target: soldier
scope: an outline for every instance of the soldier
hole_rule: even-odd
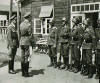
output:
[[[18,36],[17,32],[16,21],[17,23],[16,19],[17,20],[15,15],[10,18],[11,22],[7,29],[7,43],[8,41],[7,47],[9,51],[8,53],[10,53],[8,55],[10,58],[9,62],[8,67],[9,70],[7,71],[11,74],[15,74],[16,72],[14,70],[14,61],[17,49],[19,46]]]
[[[31,20],[31,13],[29,12],[27,12],[24,16],[25,19],[24,20],[20,25],[20,39],[21,53],[21,66],[22,72],[22,76],[27,77],[29,77],[29,71],[28,73],[29,67],[29,61],[30,51],[29,47],[31,46],[31,41],[32,33]]]
[[[100,79],[100,19],[98,19],[97,24],[98,22],[98,26],[95,30],[96,34],[96,42],[97,40],[96,45],[96,54],[95,59],[96,69],[97,69],[95,78],[98,79]]]
[[[57,29],[58,28],[54,27],[54,21],[50,22],[50,24],[51,26],[49,35],[47,43],[48,45],[49,53],[50,61],[50,65],[47,66],[50,67],[54,66],[56,69],[57,65],[57,55],[56,57],[57,53]]]
[[[69,37],[70,33],[70,27],[68,25],[67,21],[65,17],[63,17],[62,20],[62,27],[60,33],[60,37],[59,42],[61,47],[60,48],[60,54],[63,58],[63,65],[59,68],[61,69],[65,69],[66,67],[66,71],[68,69],[69,65],[69,41],[70,35]]]
[[[94,31],[92,25],[92,23],[88,17],[85,22],[85,26],[86,30],[85,28],[83,36],[84,41],[82,47],[82,55],[83,53],[82,58],[82,62],[85,68],[84,73],[83,71],[83,75],[88,75],[88,78],[92,78],[93,76],[93,69],[92,56],[92,52],[94,49],[94,42],[95,36]]]
[[[72,72],[76,73],[80,71],[80,62],[81,54],[80,50],[82,42],[82,37],[83,29],[81,21],[82,20],[78,17],[77,17],[73,19],[73,23],[74,23],[71,34],[71,43],[70,41],[71,47],[71,57],[73,68],[71,71],[74,71]]]

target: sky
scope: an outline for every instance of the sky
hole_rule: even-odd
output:
[[[10,5],[10,0],[0,0],[0,4],[5,5]],[[13,1],[14,1],[15,0],[13,0]]]

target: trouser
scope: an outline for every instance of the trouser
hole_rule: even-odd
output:
[[[50,45],[48,46],[49,52],[49,54],[50,60],[52,64],[56,64],[57,62],[57,55],[56,57],[57,53],[56,47],[52,46],[54,45]]]
[[[83,67],[84,71],[88,72],[88,74],[93,74],[93,70],[92,57],[92,49],[83,49],[83,51],[82,55],[83,53],[82,58],[82,65],[84,65],[84,69]]]
[[[96,69],[96,73],[99,77],[100,80],[100,49],[97,49],[97,50],[95,58]]]
[[[71,51],[71,58],[73,59],[71,59],[74,65],[74,69],[75,68],[79,70],[80,70],[80,60],[81,54],[80,56],[81,52],[80,54],[80,49],[77,43],[76,44],[72,44]]]
[[[9,64],[8,66],[9,70],[14,70],[14,61],[17,49],[17,47],[15,46],[11,47],[9,47],[9,51],[8,54],[9,52],[8,56],[10,57]]]
[[[30,56],[29,50],[29,46],[27,45],[21,45],[21,65],[22,75],[27,75],[28,74],[29,66],[29,54]]]
[[[61,43],[60,53],[63,58],[63,62],[67,67],[69,64],[69,44],[67,43]]]

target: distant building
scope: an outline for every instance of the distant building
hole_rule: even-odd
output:
[[[2,34],[6,34],[7,31],[6,31],[8,24],[9,16],[9,12],[10,6],[6,5],[0,5],[0,33]],[[14,5],[13,8],[13,14],[16,14],[17,9]]]

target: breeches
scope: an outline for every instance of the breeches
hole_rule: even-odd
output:
[[[100,49],[97,49],[96,56],[95,57],[95,61],[96,65],[100,65]]]
[[[21,61],[22,63],[26,63],[29,62],[28,59],[30,54],[29,51],[29,46],[27,45],[22,45],[21,48]]]
[[[8,55],[10,58],[10,59],[14,61],[15,55],[16,55],[17,47],[14,46],[14,47],[11,48],[10,46],[9,50]]]
[[[48,46],[49,52],[49,57],[56,57],[57,51],[56,52],[56,47],[52,46],[54,45],[50,45]]]
[[[76,61],[80,61],[80,56],[81,58],[80,53],[80,47],[79,49],[78,44],[75,44],[71,45],[71,56],[72,60]]]
[[[69,47],[68,43],[61,43],[61,45],[60,52],[61,56],[66,57],[68,58],[69,56]]]
[[[92,49],[83,49],[82,53],[83,51],[82,55],[83,53],[82,58],[82,62],[85,64],[90,64],[91,66],[92,62]]]

